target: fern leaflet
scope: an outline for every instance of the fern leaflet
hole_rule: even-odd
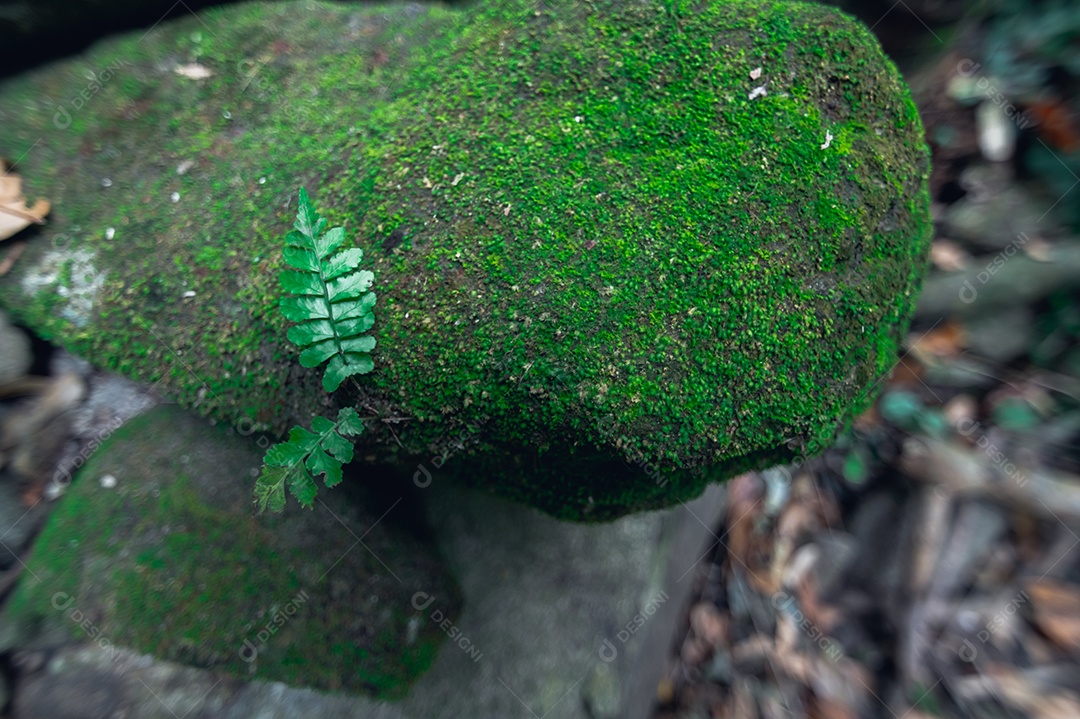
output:
[[[286,487],[302,506],[311,508],[318,489],[312,475],[323,474],[326,487],[331,488],[342,481],[342,465],[353,461],[353,444],[347,437],[362,434],[363,424],[353,408],[342,408],[335,423],[321,416],[313,417],[312,432],[297,425],[290,432],[288,441],[272,445],[265,454],[263,470],[254,487],[254,501],[259,514],[265,511],[280,512],[284,508]]]
[[[290,295],[280,299],[280,310],[287,320],[298,323],[287,331],[288,340],[302,349],[299,360],[304,367],[316,367],[329,360],[323,376],[323,389],[328,392],[334,392],[347,377],[370,372],[374,366],[370,353],[377,343],[374,337],[362,334],[373,326],[376,294],[368,290],[374,279],[373,272],[356,269],[364,255],[359,247],[338,251],[345,239],[344,227],[336,227],[324,232],[328,221],[317,214],[305,190],[300,188],[297,219],[293,229],[287,235],[283,258],[292,269],[283,271],[279,278],[282,289]]]

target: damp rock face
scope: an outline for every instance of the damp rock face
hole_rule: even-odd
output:
[[[834,9],[810,4],[729,0],[707,2],[515,1],[466,8],[259,3],[220,8],[98,44],[88,53],[0,84],[4,153],[17,158],[28,193],[51,197],[55,213],[11,275],[0,280],[0,302],[24,323],[95,362],[161,387],[181,404],[234,425],[278,433],[346,404],[370,418],[360,457],[399,463],[423,483],[453,476],[567,519],[596,520],[669,505],[699,494],[707,483],[821,450],[870,400],[875,381],[890,368],[916,299],[929,243],[928,154],[908,89],[865,27]],[[292,223],[297,186],[305,186],[331,225],[342,224],[376,276],[376,370],[326,398],[318,372],[300,367],[276,307],[283,236]]]
[[[134,419],[114,433],[76,475],[66,495],[52,513],[27,562],[28,571],[5,609],[0,637],[3,647],[86,641],[111,651],[118,647],[193,666],[223,671],[240,678],[279,681],[295,686],[356,693],[381,698],[399,698],[432,661],[446,636],[416,605],[413,596],[436,597],[447,616],[457,613],[460,592],[430,546],[416,537],[406,521],[408,505],[397,495],[376,496],[351,489],[325,497],[311,511],[289,506],[282,515],[253,518],[249,493],[250,470],[259,468],[261,453],[254,438],[244,438],[168,405]]]

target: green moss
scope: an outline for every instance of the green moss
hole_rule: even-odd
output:
[[[196,18],[165,25],[144,41],[132,37],[104,44],[73,66],[102,66],[122,56],[130,74],[104,86],[78,114],[84,130],[59,132],[50,125],[55,106],[81,89],[66,65],[0,86],[0,97],[30,108],[13,119],[7,154],[18,156],[45,135],[21,166],[32,191],[57,197],[55,226],[89,228],[80,245],[96,250],[109,275],[93,326],[74,331],[35,300],[20,312],[26,322],[101,364],[161,385],[186,405],[235,423],[245,415],[278,433],[325,410],[317,373],[298,367],[276,310],[279,249],[297,184],[306,186],[332,225],[343,223],[378,275],[377,371],[332,401],[364,407],[369,417],[410,417],[402,423],[372,422],[366,454],[412,466],[485,416],[490,418],[446,470],[566,518],[607,518],[692,497],[709,481],[820,450],[870,399],[866,392],[891,366],[914,302],[929,240],[927,157],[917,113],[896,71],[862,25],[827,7],[777,2],[621,3],[502,3],[465,9],[256,4],[207,11],[207,21],[222,31],[199,41],[197,59],[215,75],[199,82],[171,74],[164,59],[191,61]],[[0,285],[0,302],[17,308],[25,300],[10,281]],[[157,161],[131,162],[151,145]],[[113,242],[101,240],[105,225],[118,228]],[[174,170],[184,160],[196,162],[183,176]],[[140,91],[127,79],[146,77]]]
[[[4,622],[29,627],[51,624],[62,626],[78,639],[104,637],[108,642],[167,659],[293,685],[359,692],[385,698],[402,697],[409,683],[426,670],[445,637],[411,605],[414,591],[437,593],[453,612],[458,592],[429,549],[393,526],[393,518],[376,523],[385,508],[373,505],[359,512],[347,502],[313,513],[295,509],[271,518],[252,518],[244,479],[260,460],[256,446],[168,407],[136,419],[116,432],[78,474],[67,496],[51,516],[27,564],[32,568],[7,607]],[[106,472],[117,477],[117,487],[105,490],[96,480]],[[357,547],[352,532],[363,528],[366,549]],[[408,641],[410,620],[420,622],[413,642]],[[93,631],[79,624],[89,617]]]

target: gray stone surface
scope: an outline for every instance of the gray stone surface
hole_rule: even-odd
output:
[[[32,361],[29,338],[22,330],[10,324],[6,314],[0,311],[0,385],[24,375],[29,371]]]
[[[291,502],[281,514],[252,517],[251,487],[263,455],[254,438],[242,437],[169,406],[161,406],[124,426],[86,459],[36,541],[20,583],[0,615],[0,643],[30,644],[52,625],[65,629],[65,642],[103,639],[156,656],[241,677],[387,698],[404,696],[410,682],[423,673],[446,638],[437,626],[419,621],[421,613],[409,605],[416,592],[442,593],[447,613],[457,617],[460,599],[434,548],[409,525],[405,497],[380,494],[394,478],[368,468],[365,482],[349,470],[342,486],[322,493],[310,512]]]
[[[43,668],[25,679],[17,696],[18,717],[81,717],[92,698],[103,711],[124,712],[127,719],[230,717],[370,717],[376,719],[434,719],[441,717],[488,719],[597,719],[602,716],[644,719],[664,668],[672,637],[688,601],[698,561],[714,539],[709,532],[723,500],[720,486],[684,507],[634,516],[604,525],[565,524],[528,508],[435,480],[423,495],[436,540],[465,593],[465,610],[453,620],[457,639],[446,639],[434,664],[401,703],[379,704],[363,698],[331,695],[260,682],[247,683],[203,670],[153,660],[107,646],[69,647],[58,652]],[[417,598],[428,621],[438,621],[439,596]]]
[[[51,657],[42,669],[32,674],[18,685],[14,705],[16,718],[99,719],[118,717],[134,719],[291,719],[295,717],[397,719],[401,715],[395,708],[348,696],[331,696],[308,690],[289,688],[279,683],[245,682],[204,670],[154,660],[150,657],[109,646],[83,645],[62,648]]]
[[[723,490],[715,486],[687,506],[628,517],[607,525],[566,524],[519,505],[433,482],[428,507],[440,544],[465,594],[465,607],[458,625],[483,655],[475,662],[451,643],[444,646],[432,669],[420,680],[402,707],[408,717],[460,716],[516,718],[585,719],[587,700],[599,716],[642,717],[661,677],[673,631],[686,605],[694,576],[694,568],[712,538],[709,528],[719,510]]]

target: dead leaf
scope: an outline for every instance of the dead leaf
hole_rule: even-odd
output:
[[[1051,262],[1051,252],[1053,245],[1042,238],[1036,237],[1031,239],[1022,246],[1023,251],[1032,259],[1039,262]]]
[[[978,404],[976,399],[970,395],[966,394],[960,394],[946,402],[944,407],[944,411],[950,425],[954,427],[967,426],[971,426],[970,422],[973,422],[978,410]],[[966,422],[969,424],[961,425],[962,422]]]
[[[935,357],[956,357],[966,346],[966,333],[962,325],[955,321],[951,320],[921,335],[914,334],[908,338],[910,352],[921,359]]]
[[[1033,719],[1074,719],[1080,715],[1080,696],[1071,690],[1061,689],[1057,691],[1038,681],[1035,675],[1036,670],[1018,670],[1012,667],[990,662],[983,670],[985,682],[993,687],[993,693],[999,698]]]
[[[1028,582],[1027,591],[1031,598],[1034,609],[1034,620],[1043,633],[1059,646],[1074,651],[1080,650],[1080,586],[1047,578]]]
[[[763,508],[764,486],[757,474],[747,473],[736,477],[728,482],[727,516],[725,524],[730,538],[727,543],[729,555],[732,559],[729,571],[736,568],[745,569],[752,573],[758,565],[760,543],[756,537],[755,524],[757,517],[761,515]]]
[[[44,218],[50,210],[50,203],[44,199],[38,199],[33,206],[28,207],[22,190],[22,180],[19,175],[8,171],[9,165],[0,159],[0,241],[9,238],[32,224],[44,224]]]
[[[953,272],[962,270],[966,268],[970,256],[959,244],[947,239],[938,239],[933,242],[930,253],[930,258],[933,264],[940,269],[947,272]]]

